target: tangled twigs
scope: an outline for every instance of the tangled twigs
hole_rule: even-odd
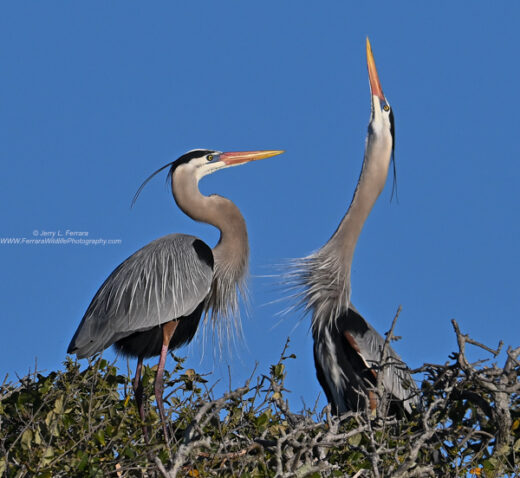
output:
[[[375,417],[367,410],[346,413],[339,418],[331,415],[329,405],[321,412],[307,409],[297,412],[291,410],[285,383],[286,375],[291,374],[292,356],[284,349],[279,362],[247,381],[244,386],[215,397],[214,387],[207,386],[207,378],[183,367],[179,358],[174,373],[165,373],[172,433],[170,445],[166,445],[160,432],[161,425],[152,400],[148,401],[150,442],[143,441],[139,417],[125,391],[131,390],[131,374],[121,376],[115,366],[102,359],[82,371],[78,362],[67,360],[64,371],[29,374],[16,384],[0,383],[0,476],[10,478],[25,476],[51,476],[59,478],[82,474],[94,476],[128,476],[173,478],[179,476],[231,476],[304,477],[313,475],[357,477],[461,477],[471,473],[483,477],[516,476],[520,472],[517,455],[520,451],[520,348],[487,347],[462,333],[454,320],[458,351],[442,364],[425,364],[413,374],[421,378],[420,397],[422,405],[407,417],[387,416],[383,406]],[[504,360],[501,365],[483,360],[471,363],[466,356],[468,343],[495,360]],[[143,381],[146,397],[153,395],[154,371],[145,366]],[[397,313],[386,340],[386,352],[393,334]],[[309,370],[309,381],[314,380],[314,372]],[[383,347],[381,359],[388,357]],[[383,370],[386,362],[375,365]]]

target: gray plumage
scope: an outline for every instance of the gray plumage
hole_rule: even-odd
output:
[[[68,347],[68,353],[74,353],[80,358],[88,357],[112,345],[121,353],[138,358],[133,386],[140,417],[144,421],[143,389],[141,379],[143,358],[160,355],[155,382],[155,395],[163,425],[164,436],[168,437],[162,396],[163,388],[163,373],[168,351],[191,341],[203,316],[210,315],[214,330],[230,334],[235,330],[241,333],[238,295],[244,291],[248,268],[249,249],[246,223],[238,208],[229,200],[217,195],[205,196],[199,192],[198,183],[201,178],[218,170],[277,155],[284,151],[223,152],[199,149],[190,151],[152,174],[141,186],[134,198],[134,202],[144,186],[154,175],[168,167],[173,196],[180,209],[193,219],[213,225],[221,231],[219,241],[213,250],[197,237],[181,234],[167,235],[148,244],[127,259],[111,273],[95,295]],[[149,434],[144,426],[145,438]]]
[[[193,246],[195,241],[203,242],[193,236],[182,234],[171,234],[153,241],[132,255],[113,271],[97,292],[86,312],[71,343],[74,353],[80,358],[88,357],[103,350],[126,336],[158,326],[177,318],[191,314],[199,304],[205,300],[210,290],[213,278],[212,261],[204,260]]]
[[[351,266],[356,244],[365,221],[384,186],[393,152],[395,131],[393,113],[380,85],[370,45],[367,38],[367,58],[371,96],[371,114],[362,169],[353,199],[347,212],[329,241],[319,250],[307,257],[293,261],[288,277],[291,288],[299,290],[296,294],[296,306],[312,314],[312,332],[314,343],[314,354],[317,376],[335,413],[363,409],[367,403],[373,411],[376,405],[375,396],[371,390],[376,384],[378,371],[384,339],[353,307],[350,300],[351,289],[350,284]],[[384,368],[382,382],[386,392],[408,412],[418,403],[417,388],[405,364],[392,348],[387,347],[388,366]]]
[[[313,328],[314,348],[314,355],[318,378],[335,413],[340,414],[350,410],[357,411],[366,407],[366,398],[371,396],[371,389],[376,385],[382,357],[382,351],[385,340],[357,311],[351,303],[347,312],[341,314],[329,325],[319,331]],[[391,410],[396,411],[401,406],[410,414],[413,406],[418,406],[417,388],[406,365],[392,347],[388,345],[384,362],[382,381],[385,391],[391,398]]]

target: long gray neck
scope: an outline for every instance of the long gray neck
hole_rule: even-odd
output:
[[[217,195],[206,196],[200,193],[193,166],[186,165],[176,169],[172,176],[172,189],[175,201],[181,210],[194,220],[210,224],[218,228],[220,232],[220,238],[213,250],[215,264],[214,269],[214,276],[212,288],[206,302],[206,309],[212,309],[213,320],[220,316],[227,318],[232,317],[236,318],[238,313],[238,291],[243,292],[243,287],[248,269],[249,251],[248,238],[245,220],[236,205],[228,199]]]
[[[302,270],[299,274],[302,282],[306,288],[302,302],[309,308],[313,310],[313,332],[318,331],[328,323],[331,317],[335,318],[350,306],[350,285],[351,267],[356,244],[365,222],[385,184],[388,170],[392,142],[380,141],[375,136],[368,136],[364,161],[356,190],[349,208],[335,232],[326,244],[318,251],[304,260]]]
[[[364,224],[385,184],[388,172],[390,151],[382,145],[378,145],[369,140],[366,151],[362,169],[356,190],[349,208],[332,237],[324,247],[324,249],[330,248],[340,252],[339,260],[348,270],[346,275],[350,275],[350,269],[356,245]]]
[[[381,129],[374,133],[371,122],[365,150],[365,156],[358,184],[349,208],[334,234],[324,246],[309,256],[294,262],[290,275],[291,285],[302,286],[301,292],[296,294],[299,299],[298,306],[312,312],[312,329],[314,335],[319,334],[339,317],[350,305],[350,278],[352,261],[357,241],[365,222],[385,184],[389,166],[392,143],[391,132]]]
[[[194,220],[210,224],[218,228],[220,232],[220,238],[213,250],[215,262],[221,263],[225,261],[227,267],[231,267],[241,272],[247,267],[249,252],[247,229],[245,221],[238,207],[229,199],[216,195],[206,196],[200,193],[195,175],[187,168],[178,168],[172,176],[172,189],[175,201],[181,210]]]

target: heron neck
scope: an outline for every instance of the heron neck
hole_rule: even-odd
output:
[[[336,250],[341,251],[341,261],[347,269],[347,275],[350,276],[350,270],[356,245],[364,224],[384,186],[386,181],[388,171],[390,155],[389,151],[382,151],[378,148],[374,148],[368,140],[364,162],[356,190],[349,208],[335,232],[325,247],[329,246]]]
[[[194,173],[187,168],[178,168],[172,176],[172,188],[174,199],[181,210],[194,220],[212,225],[219,229],[220,233],[219,241],[213,249],[215,263],[217,267],[226,264],[226,269],[234,271],[233,281],[237,282],[244,276],[247,270],[249,253],[247,230],[245,221],[237,206],[228,199],[217,195],[205,196],[199,191],[198,182]]]

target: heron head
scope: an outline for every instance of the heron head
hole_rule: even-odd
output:
[[[206,150],[198,150],[202,152],[196,157],[188,162],[195,168],[195,173],[197,180],[218,170],[245,164],[249,162],[272,157],[283,153],[285,151],[279,150],[245,151],[235,152],[226,152]]]
[[[393,151],[395,136],[394,117],[392,109],[388,101],[383,92],[377,71],[369,39],[367,38],[366,42],[367,62],[371,95],[371,115],[369,129],[376,134],[380,133],[389,135],[392,141],[392,149]]]
[[[263,159],[282,154],[283,150],[244,151],[240,152],[223,152],[215,150],[203,149],[195,149],[189,151],[181,156],[176,160],[167,164],[156,171],[145,180],[141,185],[133,198],[132,205],[134,204],[146,184],[158,173],[169,167],[167,182],[171,185],[171,180],[173,175],[178,168],[189,168],[197,181],[203,177],[216,171],[222,169],[243,164],[252,161]]]
[[[394,184],[392,190],[392,198],[396,187],[395,146],[395,126],[393,110],[383,92],[377,71],[370,42],[367,36],[366,42],[367,64],[369,77],[369,81],[371,93],[371,115],[368,129],[369,135],[375,135],[381,138],[387,138],[391,143],[391,160],[393,167]]]
[[[186,153],[172,163],[168,176],[171,178],[177,168],[185,165],[192,169],[197,180],[216,171],[230,167],[245,164],[248,162],[268,158],[282,153],[285,151],[277,150],[253,151],[229,152],[223,152],[214,150],[196,149]]]

